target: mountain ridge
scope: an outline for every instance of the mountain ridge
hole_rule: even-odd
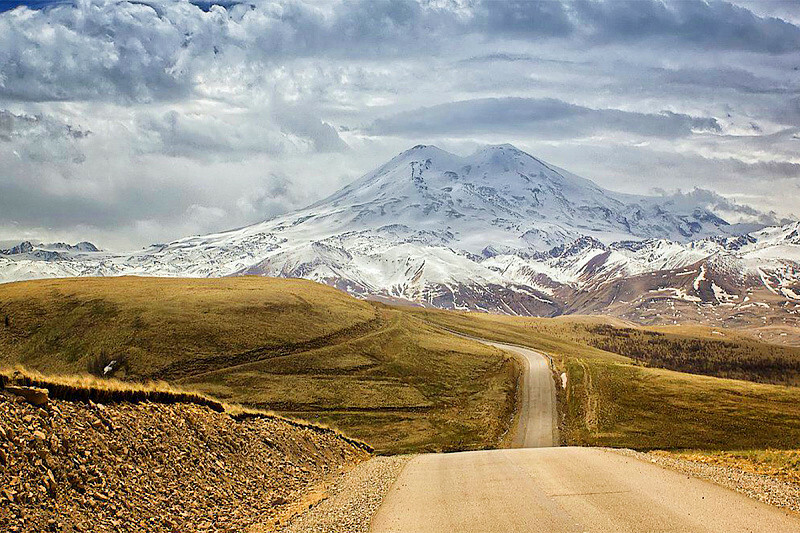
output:
[[[207,277],[249,274],[305,278],[332,285],[355,295],[446,308],[547,316],[580,312],[607,313],[642,322],[667,323],[672,320],[695,320],[708,314],[706,307],[721,310],[717,322],[742,313],[741,307],[757,298],[768,305],[796,306],[800,299],[800,229],[797,222],[773,228],[730,223],[709,209],[706,195],[641,196],[610,191],[506,144],[488,146],[468,156],[457,156],[433,146],[417,145],[328,197],[305,208],[236,230],[186,238],[130,253],[93,252],[87,248],[28,249],[22,254],[0,255],[0,280],[9,281],[39,277],[130,274],[139,275]],[[711,283],[685,284],[690,269],[696,279],[702,270]],[[776,312],[776,320],[794,319],[794,307]]]

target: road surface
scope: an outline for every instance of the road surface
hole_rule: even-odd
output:
[[[555,415],[554,386],[546,359],[532,351],[500,344],[503,349],[517,352],[529,362],[517,431],[516,449],[422,455],[415,458],[405,467],[373,519],[371,533],[745,533],[779,533],[800,532],[800,520],[798,516],[761,503],[725,488],[610,451],[595,448],[539,447],[557,442],[554,426]]]
[[[558,445],[558,432],[556,398],[555,386],[547,358],[535,351],[520,347],[492,342],[484,343],[518,354],[525,364],[525,370],[523,374],[522,395],[516,427],[511,447],[518,448],[549,447]]]

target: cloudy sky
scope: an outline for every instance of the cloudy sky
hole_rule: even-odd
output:
[[[121,249],[249,224],[318,200],[412,145],[424,143],[467,155],[482,144],[507,142],[613,190],[640,193],[704,188],[779,216],[800,215],[800,4],[794,0],[739,0],[735,2],[638,0],[506,1],[459,0],[397,1],[171,2],[68,1],[0,2],[0,158],[0,240],[24,239],[74,241],[88,239],[109,249]]]

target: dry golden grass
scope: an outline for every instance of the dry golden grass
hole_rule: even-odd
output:
[[[567,374],[567,389],[559,391],[559,407],[562,418],[562,434],[567,444],[624,447],[639,449],[674,449],[697,448],[723,450],[774,448],[779,449],[794,449],[800,441],[800,387],[782,386],[697,375],[643,366],[629,358],[587,345],[592,328],[607,323],[600,317],[564,317],[557,319],[520,318],[476,313],[458,313],[408,308],[407,311],[430,323],[470,335],[528,346],[551,355],[560,372]],[[768,350],[772,345],[763,345],[761,349]]]
[[[652,452],[661,455],[672,456],[696,462],[736,468],[752,473],[773,477],[800,485],[800,449],[788,450],[765,449],[765,450],[712,451],[704,450],[684,450],[668,452],[664,451]]]
[[[76,280],[48,280],[0,285],[0,316],[9,316],[9,327],[0,327],[0,356],[9,362],[19,362],[30,368],[46,368],[54,373],[86,371],[93,357],[103,353],[110,359],[128,358],[131,376],[147,379],[168,366],[220,354],[231,355],[259,348],[276,348],[309,341],[350,327],[367,326],[375,316],[374,308],[332,288],[303,281],[252,277],[213,279],[123,278],[83,278]]]
[[[171,386],[226,402],[330,425],[367,442],[383,453],[485,448],[497,446],[507,434],[515,402],[519,366],[515,359],[492,347],[449,333],[448,329],[474,336],[533,347],[549,354],[568,379],[567,389],[558,391],[565,439],[568,444],[661,448],[743,449],[768,447],[793,450],[800,439],[800,388],[744,382],[647,367],[631,358],[597,348],[601,346],[626,352],[644,346],[647,354],[665,353],[678,362],[683,354],[666,352],[694,343],[719,350],[709,359],[739,364],[743,353],[767,354],[773,347],[731,332],[715,333],[709,330],[632,328],[628,323],[596,317],[524,318],[395,307],[356,300],[334,289],[307,281],[257,278],[203,280],[183,279],[114,278],[38,281],[0,286],[0,314],[10,314],[10,328],[0,327],[0,352],[7,365],[20,363],[47,373],[84,373],[98,353],[128,355],[127,381],[168,380]],[[776,351],[778,364],[794,353]]]
[[[93,401],[99,403],[125,401],[134,403],[149,401],[160,403],[191,403],[207,406],[222,413],[225,409],[222,402],[197,392],[177,387],[165,382],[125,382],[114,379],[102,379],[86,374],[61,375],[47,374],[25,368],[21,365],[15,365],[11,368],[0,368],[0,383],[37,387],[49,389],[51,398],[70,400]]]
[[[323,424],[315,424],[307,421],[284,417],[273,412],[221,401],[198,392],[174,386],[165,382],[125,382],[114,379],[102,379],[88,375],[49,375],[17,365],[12,369],[0,369],[0,389],[7,385],[28,386],[47,389],[51,399],[73,401],[92,401],[98,403],[115,403],[119,402],[136,403],[146,402],[170,404],[179,403],[186,403],[204,406],[218,412],[224,412],[237,419],[259,417],[281,420],[293,426],[313,429],[318,431],[337,434],[341,438],[371,453],[373,449],[364,442],[345,435],[338,431]]]
[[[624,356],[648,366],[719,377],[785,385],[800,385],[800,348],[762,342],[743,332],[728,329],[697,326],[672,326],[650,327],[639,326],[614,318],[598,316],[565,316],[554,318],[519,318],[496,315],[492,316],[470,313],[456,313],[446,318],[446,322],[469,330],[472,317],[479,317],[482,324],[495,324],[502,329],[513,324],[513,331],[506,329],[505,334],[523,340],[526,334],[535,335],[543,342],[545,337],[597,348],[603,351]],[[409,309],[420,317],[421,310]],[[437,316],[428,312],[427,316]]]
[[[656,328],[627,327],[623,328],[607,325],[594,325],[586,328],[582,335],[583,342],[606,351],[623,355],[649,366],[707,375],[766,383],[793,385],[800,385],[800,348],[764,343],[737,332],[718,328],[680,327],[675,326]]]
[[[252,277],[217,279],[161,279],[128,277],[51,280],[0,285],[0,315],[9,314],[10,328],[0,327],[0,361],[50,373],[86,373],[89,368],[100,369],[111,360],[127,359],[126,373],[117,374],[127,381],[161,381],[223,401],[331,425],[372,444],[381,452],[483,448],[497,445],[508,430],[516,392],[517,362],[498,350],[442,332],[405,313],[381,305],[357,300],[329,287],[308,281]]]

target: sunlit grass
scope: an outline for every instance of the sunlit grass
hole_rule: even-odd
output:
[[[126,365],[115,375],[136,386],[154,380],[225,402],[328,424],[370,443],[383,452],[485,448],[497,446],[508,432],[515,402],[518,362],[499,350],[443,332],[402,311],[355,299],[335,289],[308,281],[251,277],[216,279],[172,279],[127,277],[48,280],[0,285],[0,315],[9,314],[10,328],[0,327],[0,361],[50,373],[80,374],[124,357]]]
[[[550,355],[557,366],[557,373],[566,373],[567,389],[559,391],[559,406],[562,418],[562,435],[566,444],[656,449],[700,448],[722,450],[774,448],[779,449],[794,449],[800,441],[800,388],[720,378],[648,367],[629,358],[587,345],[593,329],[600,324],[628,325],[598,317],[566,317],[555,319],[520,318],[476,313],[458,313],[408,308],[409,312],[431,323],[472,335],[531,347]],[[762,344],[757,349],[770,350],[772,345]],[[733,332],[727,332],[729,339],[739,336]],[[746,343],[757,342],[745,338]]]

